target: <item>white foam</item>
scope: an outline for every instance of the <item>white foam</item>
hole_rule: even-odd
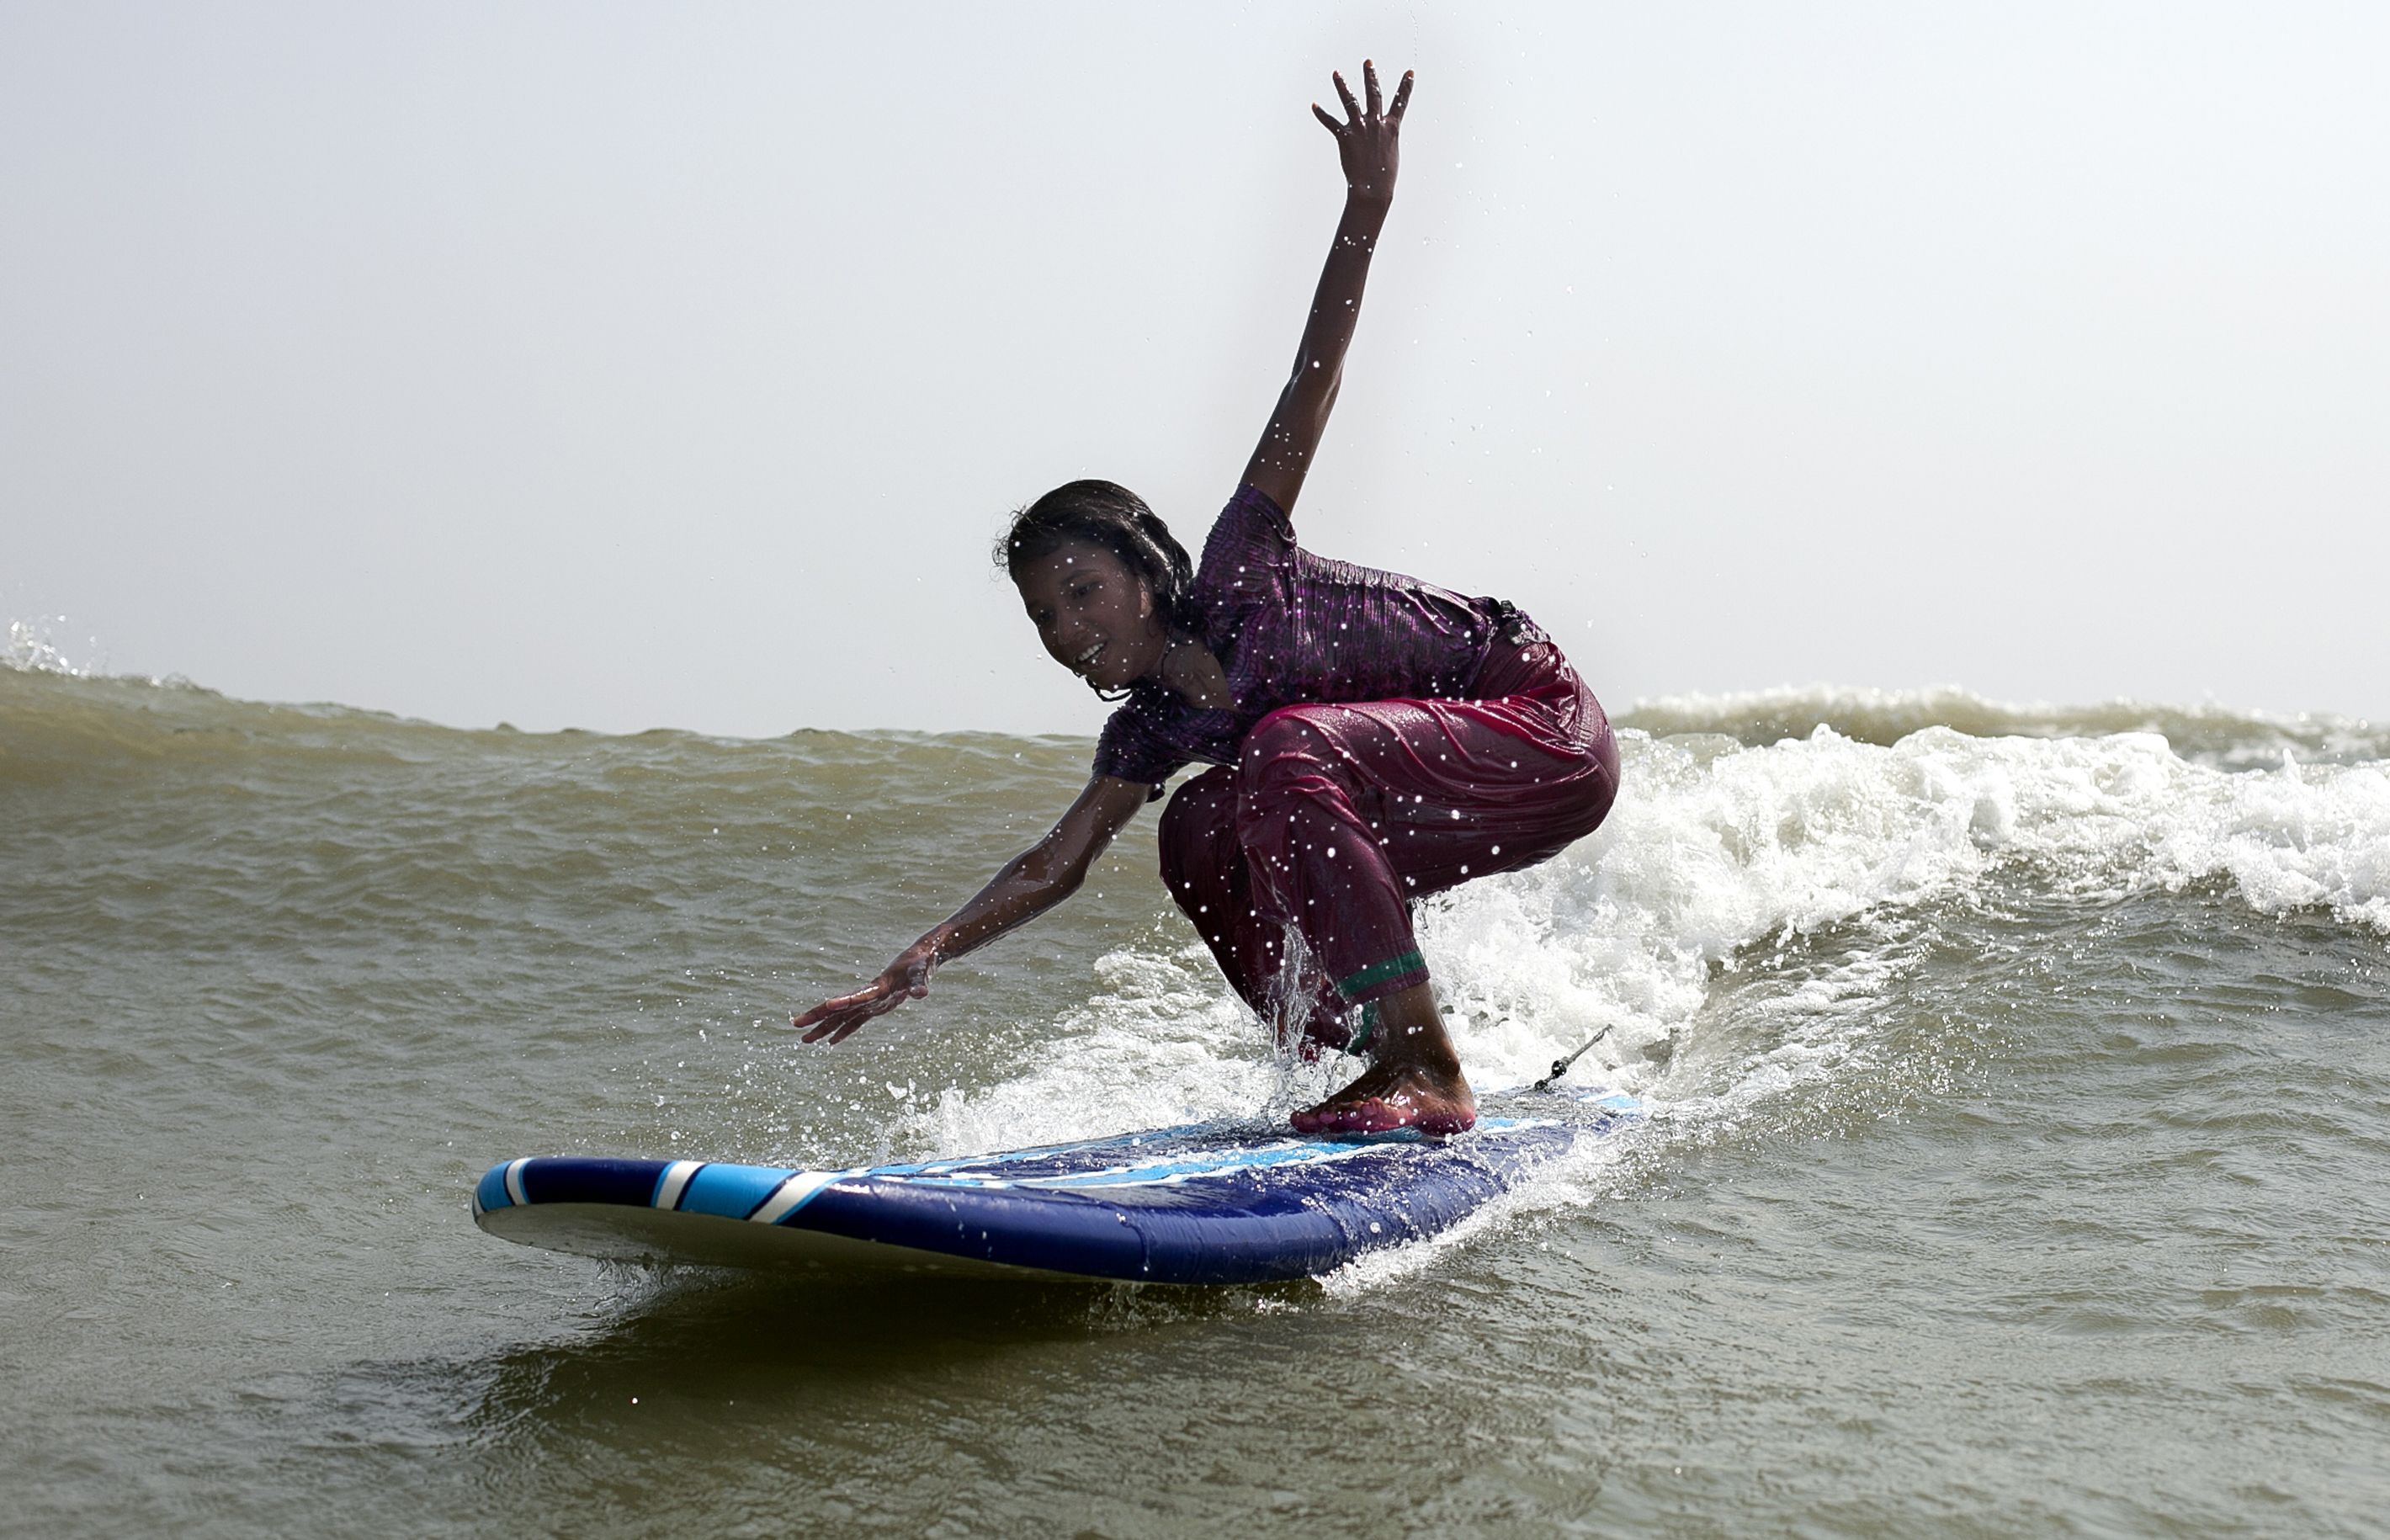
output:
[[[1618,1173],[1634,1160],[1641,1148],[1636,1128],[1586,1143],[1538,1174],[1536,1178],[1482,1205],[1457,1225],[1421,1241],[1364,1253],[1319,1279],[1330,1296],[1355,1296],[1383,1289],[1437,1266],[1448,1252],[1471,1245],[1487,1233],[1502,1233],[1556,1209],[1574,1206],[1589,1195],[1612,1189]]]
[[[1819,728],[1807,738],[1746,750],[1713,738],[1664,739],[1625,734],[1625,792],[1605,828],[1545,866],[1472,885],[1421,906],[1420,934],[1471,1079],[1482,1088],[1523,1084],[1605,1026],[1612,1032],[1572,1076],[1667,1097],[1659,1063],[1700,1048],[1701,1013],[1717,976],[1754,945],[1949,896],[2006,869],[2088,899],[2220,879],[2260,914],[2319,908],[2390,935],[2390,779],[2382,762],[2229,771],[2187,761],[2150,732],[2062,738],[1977,738],[1937,726],[1879,747]],[[1349,1061],[1291,1074],[1259,1049],[1259,1029],[1232,999],[1199,946],[1118,952],[1104,961],[1103,990],[1061,1024],[1083,1042],[1006,1085],[945,1095],[913,1131],[922,1142],[950,1153],[1211,1117],[1258,1115],[1325,1086]],[[1747,1059],[1732,1102],[1836,1072],[1894,966],[1882,954],[1858,949],[1769,1002],[1768,1041]]]
[[[53,639],[53,629],[67,624],[65,616],[10,621],[5,645],[0,647],[0,667],[20,672],[53,674],[75,677],[88,677],[92,670],[74,664]]]
[[[1190,941],[1175,951],[1123,949],[1099,960],[1100,991],[1047,1028],[1065,1043],[1018,1079],[970,1092],[947,1087],[929,1108],[903,1119],[895,1134],[904,1146],[944,1156],[1058,1142],[1125,1130],[1265,1115],[1327,1094],[1332,1069],[1284,1065],[1263,1049],[1260,1026],[1229,991],[1200,942]]]

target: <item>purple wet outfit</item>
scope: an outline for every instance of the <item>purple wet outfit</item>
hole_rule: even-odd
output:
[[[1165,810],[1161,833],[1163,877],[1242,997],[1267,1018],[1290,923],[1301,934],[1317,978],[1296,981],[1311,1000],[1307,1034],[1326,1046],[1343,1046],[1351,1032],[1344,1011],[1428,980],[1412,934],[1408,903],[1418,895],[1543,861],[1599,826],[1620,781],[1615,747],[1603,710],[1547,635],[1506,602],[1462,597],[1411,578],[1324,558],[1297,547],[1288,515],[1250,485],[1228,502],[1206,544],[1192,593],[1205,642],[1227,674],[1236,708],[1201,710],[1156,680],[1140,681],[1102,730],[1093,771],[1155,787],[1191,760],[1216,765],[1181,787]]]

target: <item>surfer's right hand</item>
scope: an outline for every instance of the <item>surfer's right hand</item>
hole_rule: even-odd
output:
[[[835,1045],[868,1020],[906,1001],[926,996],[935,955],[925,945],[918,943],[897,957],[868,987],[850,995],[829,999],[792,1020],[792,1028],[804,1032],[803,1042],[827,1041]]]

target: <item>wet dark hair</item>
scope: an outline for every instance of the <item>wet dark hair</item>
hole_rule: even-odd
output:
[[[995,561],[1017,581],[1026,567],[1065,544],[1086,544],[1110,551],[1147,583],[1165,628],[1183,635],[1200,635],[1200,619],[1193,603],[1193,566],[1185,549],[1142,499],[1121,485],[1101,480],[1081,480],[1057,488],[1018,511],[993,551]]]

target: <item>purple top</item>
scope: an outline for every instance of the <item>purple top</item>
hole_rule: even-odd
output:
[[[1159,787],[1189,761],[1232,764],[1246,735],[1270,711],[1299,703],[1467,697],[1507,608],[1491,599],[1466,597],[1407,576],[1326,558],[1297,547],[1290,517],[1263,493],[1245,485],[1227,504],[1206,542],[1192,590],[1203,639],[1225,671],[1236,707],[1201,710],[1156,679],[1140,680],[1101,730],[1093,773]]]

